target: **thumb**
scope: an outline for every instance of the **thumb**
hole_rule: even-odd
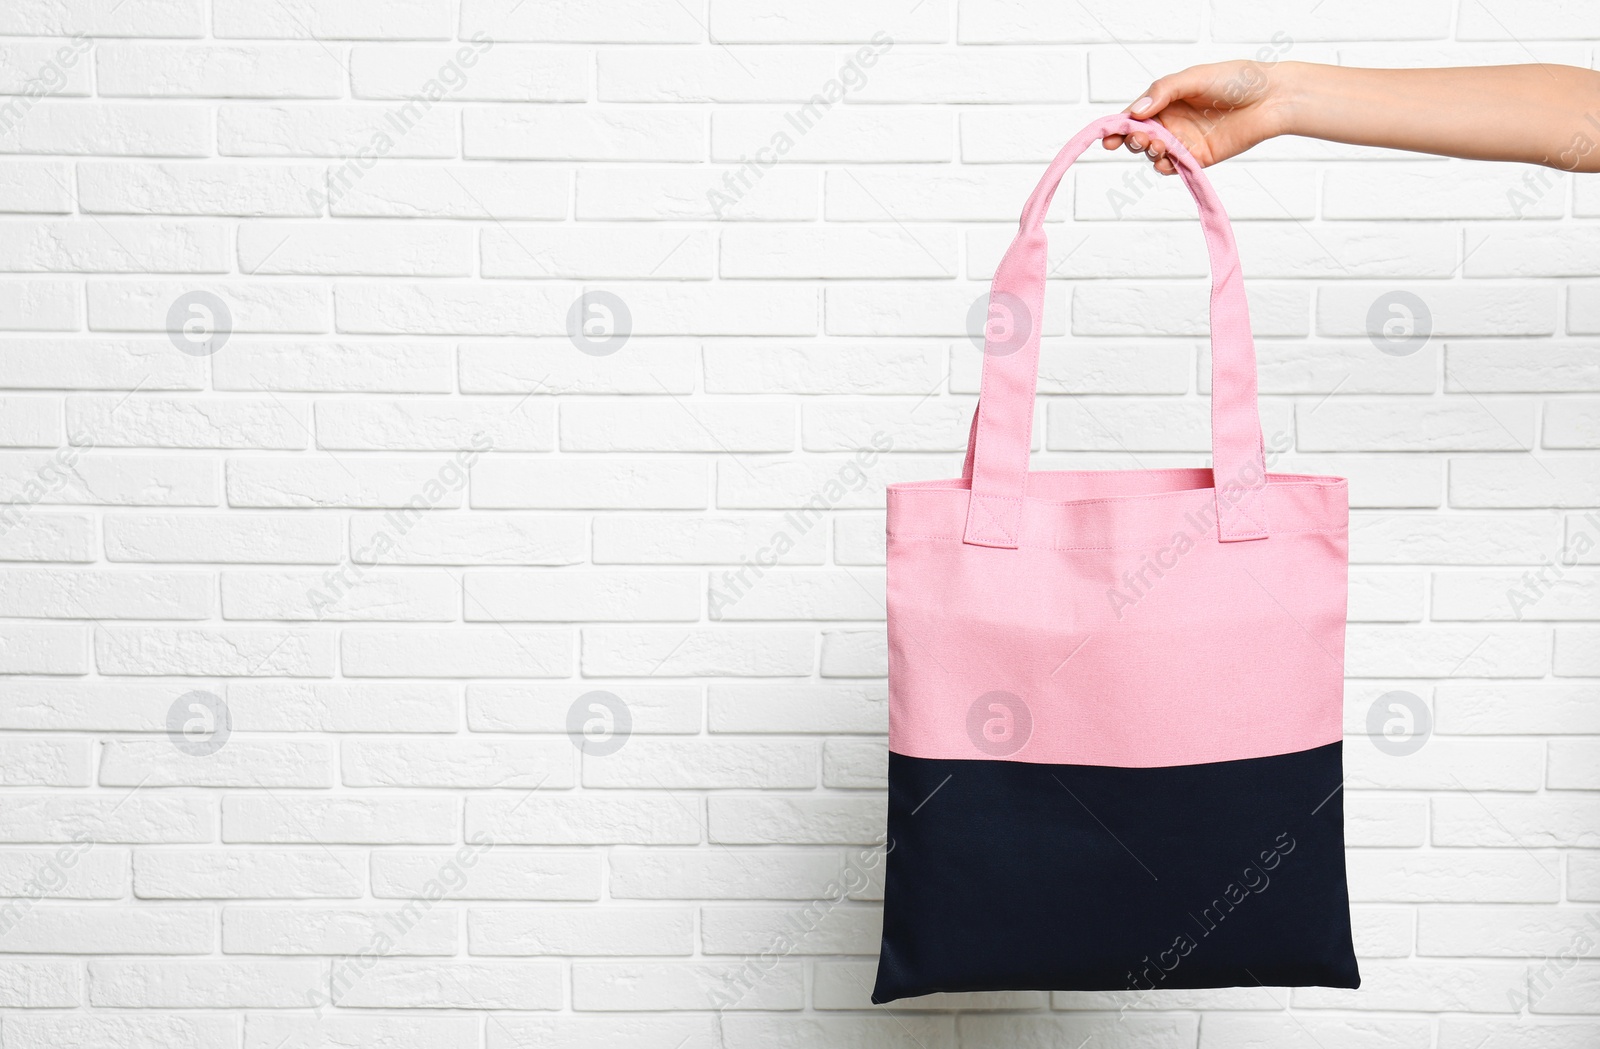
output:
[[[1142,119],[1155,119],[1159,113],[1174,101],[1183,98],[1200,88],[1207,78],[1202,67],[1190,67],[1177,73],[1162,77],[1152,82],[1138,98],[1122,111],[1127,114]],[[1119,135],[1106,136],[1103,142],[1106,149],[1115,149],[1122,145],[1127,136]]]
[[[1151,83],[1137,100],[1123,111],[1133,116],[1145,119],[1151,119],[1173,102],[1203,91],[1210,82],[1210,74],[1206,66],[1192,66],[1176,73],[1161,77]]]

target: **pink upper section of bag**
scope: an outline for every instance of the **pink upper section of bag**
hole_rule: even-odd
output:
[[[1308,750],[1340,739],[1347,584],[1347,485],[1342,478],[1267,473],[1256,402],[1255,358],[1240,270],[1228,220],[1199,166],[1163,127],[1116,114],[1093,122],[1062,149],[1024,209],[1018,235],[997,269],[990,303],[1005,295],[1025,325],[988,338],[980,397],[961,479],[892,485],[888,492],[888,610],[891,750],[909,756],[1145,767],[1223,761]],[[1045,271],[1044,213],[1064,171],[1089,143],[1138,127],[1164,140],[1198,205],[1212,263],[1213,467],[1177,470],[1028,472]]]

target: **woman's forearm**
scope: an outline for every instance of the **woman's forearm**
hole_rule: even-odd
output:
[[[1564,65],[1522,65],[1430,69],[1366,69],[1284,61],[1273,72],[1279,133],[1474,159],[1534,163],[1571,171],[1600,171],[1600,72]]]

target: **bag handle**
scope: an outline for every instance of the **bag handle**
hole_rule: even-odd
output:
[[[1265,507],[1266,470],[1257,403],[1256,362],[1241,271],[1228,217],[1199,164],[1164,126],[1117,113],[1093,121],[1061,149],[1025,205],[1016,236],[1000,262],[991,285],[990,310],[1012,315],[1013,325],[1008,332],[987,331],[979,402],[969,439],[965,474],[972,481],[964,539],[967,544],[1006,548],[1018,547],[1029,462],[1047,260],[1047,240],[1041,224],[1066,169],[1093,143],[1106,136],[1140,130],[1162,141],[1196,202],[1209,253],[1212,282],[1210,320],[1212,350],[1212,466],[1220,542],[1262,539],[1268,535]]]

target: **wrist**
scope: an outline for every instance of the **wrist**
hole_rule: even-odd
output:
[[[1301,123],[1300,117],[1306,102],[1308,64],[1296,61],[1282,61],[1273,68],[1269,76],[1269,89],[1267,97],[1267,121],[1271,136],[1298,134]]]

